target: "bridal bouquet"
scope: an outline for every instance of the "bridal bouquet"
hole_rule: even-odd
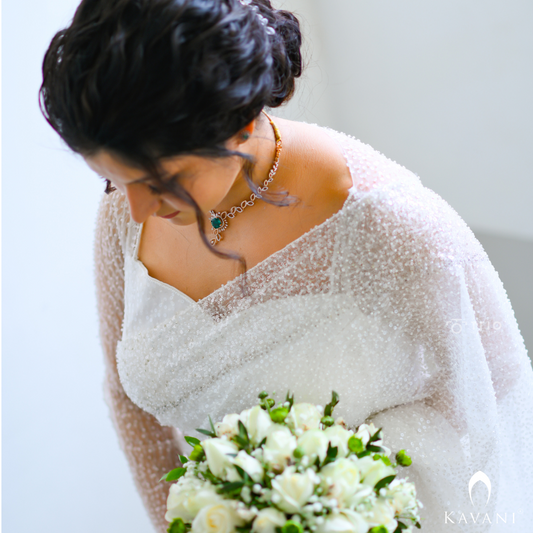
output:
[[[420,528],[418,506],[424,507],[416,498],[414,483],[396,479],[395,466],[410,466],[411,460],[402,449],[395,457],[397,463],[392,464],[389,458],[391,450],[382,445],[381,428],[376,429],[373,424],[363,424],[355,430],[348,429],[342,418],[333,419],[333,410],[339,401],[337,393],[333,392],[331,402],[325,408],[306,403],[294,403],[294,397],[287,394],[286,401],[279,405],[265,392],[261,392],[259,404],[238,414],[229,414],[215,424],[210,420],[211,430],[200,429],[196,430],[209,437],[201,442],[193,437],[184,437],[193,448],[189,457],[179,456],[183,466],[168,473],[162,480],[178,482],[170,486],[165,518],[170,524],[169,533],[334,533],[391,533],[412,532],[414,526]]]

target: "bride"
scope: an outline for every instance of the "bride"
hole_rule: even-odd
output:
[[[61,137],[106,183],[99,211],[95,243],[96,277],[102,343],[107,363],[106,392],[114,423],[139,491],[157,531],[166,531],[165,513],[168,485],[158,480],[178,464],[178,454],[190,451],[182,435],[197,435],[194,429],[255,404],[261,389],[283,396],[290,389],[298,402],[327,403],[334,388],[342,399],[336,411],[350,427],[371,421],[383,429],[384,443],[393,450],[406,449],[414,465],[400,473],[416,483],[423,529],[432,533],[460,531],[529,532],[533,489],[523,470],[529,459],[528,446],[533,438],[533,371],[507,295],[484,250],[460,216],[414,174],[358,140],[327,128],[277,118],[269,113],[290,99],[302,70],[300,28],[294,14],[273,8],[268,0],[82,0],[70,26],[55,35],[44,58],[41,103],[44,116]]]

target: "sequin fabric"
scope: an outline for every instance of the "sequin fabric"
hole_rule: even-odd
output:
[[[437,194],[424,186],[416,175],[353,137],[323,128],[341,146],[354,182],[342,210],[248,271],[246,294],[241,275],[198,302],[150,276],[136,255],[142,226],[130,220],[126,200],[118,191],[101,199],[96,234],[96,277],[102,343],[107,364],[106,395],[112,417],[138,489],[157,531],[165,531],[164,511],[168,485],[157,480],[178,463],[177,453],[188,450],[182,435],[204,438],[194,428],[208,427],[208,414],[215,420],[254,404],[260,390],[275,391],[280,399],[290,388],[299,402],[327,403],[334,389],[342,399],[335,412],[351,426],[371,421],[384,431],[385,444],[395,452],[404,448],[414,463],[398,475],[417,483],[423,530],[429,533],[456,532],[527,533],[532,517],[533,487],[523,469],[529,462],[529,447],[533,439],[533,372],[509,299],[486,253],[462,218]],[[490,499],[482,482],[469,489],[470,478],[480,470],[490,479]]]

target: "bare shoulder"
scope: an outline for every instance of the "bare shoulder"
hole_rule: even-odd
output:
[[[342,204],[353,184],[353,180],[344,155],[340,146],[321,128],[315,125],[280,119],[276,119],[282,131],[286,137],[287,151],[286,164],[291,176],[291,188],[296,194],[305,196],[310,204],[329,204],[333,206]]]

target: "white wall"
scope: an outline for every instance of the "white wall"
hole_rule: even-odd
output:
[[[305,82],[300,98],[291,103],[284,114],[324,124],[355,136],[418,174],[424,184],[444,197],[474,230],[533,241],[533,98],[533,3],[529,0],[355,0],[280,0],[276,3],[300,14],[311,40],[308,51],[310,83]]]
[[[3,436],[3,524],[5,533],[124,531],[132,533],[150,531],[149,523],[136,493],[102,399],[103,362],[98,341],[92,275],[92,236],[96,206],[103,186],[79,159],[69,154],[41,116],[36,105],[42,55],[53,33],[67,23],[77,2],[73,0],[11,0],[3,4],[4,79],[3,190]],[[304,14],[305,26],[317,41],[307,40],[312,55],[303,92],[285,112],[289,115],[340,129],[355,135],[419,174],[425,183],[444,196],[471,225],[504,233],[533,237],[528,211],[532,196],[532,110],[531,38],[532,6],[524,0],[447,1],[381,0],[367,3],[356,0],[286,0]]]
[[[73,0],[45,0],[22,2],[11,0],[3,5],[3,296],[3,533],[42,533],[149,532],[151,527],[131,482],[131,477],[110,422],[102,394],[103,358],[98,341],[92,271],[92,246],[95,211],[104,186],[82,161],[69,154],[39,113],[37,102],[42,56],[54,32],[68,23],[77,2]]]

